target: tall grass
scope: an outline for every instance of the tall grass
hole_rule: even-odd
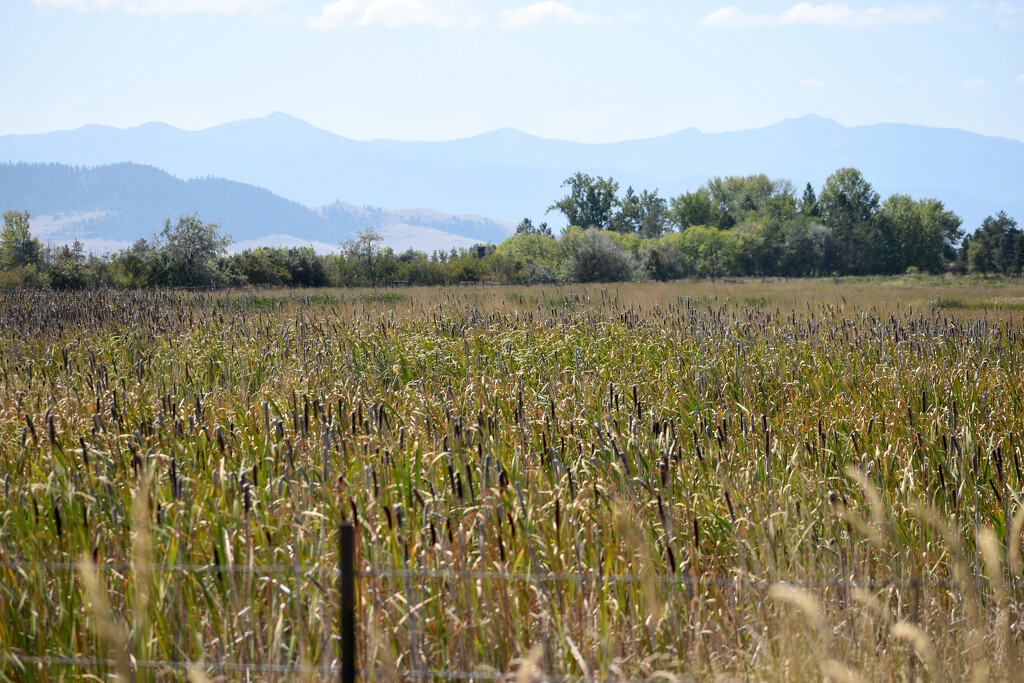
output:
[[[336,659],[336,529],[342,519],[360,527],[360,664],[387,677],[400,670],[544,673],[550,676],[778,680],[1016,679],[1019,675],[1022,390],[1022,330],[1012,308],[950,310],[942,284],[822,282],[413,290],[395,296],[340,290],[325,294],[45,293],[0,293],[0,472],[6,501],[0,525],[0,678],[19,680],[81,675],[80,665],[42,665],[37,658],[65,656],[91,660],[91,672],[144,678],[192,670],[194,675],[280,677],[276,670],[326,671]],[[992,292],[958,287],[960,300],[991,298]],[[1021,297],[1017,285],[1001,285],[1000,297]]]

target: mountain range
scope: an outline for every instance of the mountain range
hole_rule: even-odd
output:
[[[238,121],[198,131],[187,131],[157,122],[125,129],[97,125],[41,134],[0,136],[0,161],[62,164],[93,169],[103,165],[149,177],[159,169],[170,176],[161,182],[180,193],[148,197],[163,215],[199,210],[203,218],[222,218],[227,231],[254,238],[275,234],[332,244],[345,232],[336,225],[354,226],[381,217],[364,207],[432,207],[386,214],[407,238],[428,229],[420,243],[460,237],[465,241],[501,239],[523,216],[560,226],[560,215],[544,216],[548,207],[565,193],[560,183],[577,171],[613,177],[625,188],[658,189],[664,198],[695,188],[712,176],[759,173],[792,180],[799,190],[810,181],[818,191],[828,175],[839,167],[856,166],[884,197],[894,192],[939,199],[961,216],[970,231],[986,216],[1002,210],[1024,222],[1024,142],[955,130],[900,124],[847,127],[828,119],[808,115],[759,129],[709,134],[691,128],[660,137],[612,143],[591,144],[543,139],[510,128],[467,138],[441,142],[359,141],[342,137],[277,112],[263,118]],[[260,191],[278,194],[280,213],[271,225],[244,209]],[[126,214],[119,204],[97,200],[94,206],[79,201],[76,211]],[[0,197],[4,207],[20,205],[2,185]],[[212,215],[199,200],[200,195],[214,208]],[[130,232],[129,224],[122,221],[119,234]],[[60,207],[50,206],[48,215],[61,214]]]
[[[59,244],[79,239],[93,252],[115,251],[142,237],[148,238],[161,229],[165,219],[195,212],[206,222],[217,221],[234,242],[232,252],[259,246],[312,246],[321,252],[330,251],[365,227],[375,227],[388,245],[400,250],[411,248],[428,251],[502,240],[515,228],[512,224],[476,216],[459,216],[428,210],[394,210],[336,202],[311,209],[256,186],[213,177],[182,180],[154,167],[126,162],[90,167],[51,163],[0,163],[0,207],[30,211],[33,233],[45,242]]]

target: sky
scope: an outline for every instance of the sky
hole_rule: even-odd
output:
[[[905,123],[954,128],[1024,140],[1024,0],[910,3],[664,0],[222,0],[0,0],[0,135],[43,132],[95,123],[125,128],[156,120],[192,130],[281,111],[340,135],[356,139],[446,140],[510,126],[543,137],[595,143],[651,137],[691,127],[710,132],[756,128],[811,113],[849,125]]]

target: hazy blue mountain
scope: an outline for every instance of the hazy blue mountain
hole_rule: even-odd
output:
[[[77,239],[110,247],[152,235],[161,229],[166,218],[197,212],[204,221],[221,221],[223,231],[245,246],[266,242],[285,244],[312,243],[323,248],[334,246],[368,226],[376,227],[394,248],[436,249],[504,239],[514,226],[478,216],[455,216],[427,210],[392,210],[336,204],[314,210],[259,187],[215,177],[182,180],[151,166],[129,163],[117,163],[93,167],[27,163],[0,163],[0,207],[31,211],[34,231],[45,241],[61,242]]]
[[[343,138],[279,112],[263,118],[235,122],[192,133],[159,123],[122,130],[99,126],[36,135],[0,137],[0,160],[96,165],[124,161],[154,165],[180,177],[218,176],[260,186],[307,206],[321,206],[341,199],[361,206],[427,206],[450,212],[494,216],[513,223],[526,216],[543,221],[546,208],[562,196],[561,182],[577,170],[616,178],[622,187],[659,189],[664,197],[697,187],[710,176],[760,173],[792,180],[800,191],[808,180],[818,189],[831,172],[843,166],[857,166],[883,196],[896,192],[940,198],[973,228],[986,216],[1002,209],[1024,221],[1024,142],[951,130],[897,124],[848,127],[811,115],[755,130],[707,134],[691,128],[660,137],[607,144],[587,144],[543,139],[508,128],[464,139],[441,142],[359,141]],[[547,217],[557,226],[558,216]]]

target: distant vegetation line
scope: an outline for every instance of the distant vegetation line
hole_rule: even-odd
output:
[[[655,191],[627,189],[622,194],[616,180],[577,172],[562,184],[568,192],[547,209],[562,214],[570,226],[556,238],[546,224],[524,219],[513,236],[496,245],[488,243],[469,249],[394,252],[373,227],[342,243],[340,254],[320,255],[311,248],[257,248],[228,256],[231,237],[221,234],[219,223],[206,223],[195,214],[167,220],[161,233],[108,256],[87,255],[81,243],[47,248],[32,234],[28,211],[7,210],[0,236],[0,287],[62,287],[229,286],[255,284],[306,286],[362,286],[394,282],[429,285],[492,281],[533,283],[668,280],[690,277],[858,275],[959,272],[1018,276],[1024,271],[1024,235],[1013,218],[1000,211],[986,218],[973,234],[965,235],[960,217],[937,199],[895,194],[883,200],[857,168],[841,168],[828,177],[818,194],[809,182],[799,195],[793,183],[761,175],[714,177],[699,189],[665,200]]]

